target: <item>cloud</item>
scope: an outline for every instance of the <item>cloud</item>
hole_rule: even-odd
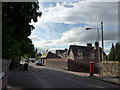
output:
[[[110,48],[105,48],[106,54],[108,55],[110,51]]]
[[[97,40],[97,30],[93,30],[87,31],[84,29],[87,27],[95,27],[100,28],[100,23],[101,21],[104,22],[104,40],[106,44],[109,44],[113,42],[116,42],[118,38],[118,32],[116,27],[118,27],[118,3],[116,2],[95,2],[97,0],[92,0],[94,3],[90,0],[86,0],[78,3],[72,3],[68,2],[64,3],[59,3],[59,2],[54,5],[51,4],[50,6],[41,8],[41,10],[43,14],[42,16],[37,23],[32,23],[37,29],[39,32],[40,33],[44,33],[40,35],[42,40],[38,40],[41,38],[35,37],[37,36],[32,36],[34,45],[37,47],[44,49],[49,50],[57,48],[64,48],[69,46],[70,45],[75,44],[80,45],[84,45],[88,42],[90,42],[95,43],[93,42]],[[53,28],[58,26],[54,26],[55,22],[57,25],[57,23],[70,25],[77,24],[84,24],[87,26],[85,27],[75,27],[69,30],[63,31],[60,34],[58,30],[64,30],[62,29],[66,27],[61,27],[55,31],[54,29],[56,28]],[[37,42],[33,40],[37,39],[38,38]],[[60,36],[56,38],[55,38],[56,36]],[[100,34],[100,38],[101,40],[101,36]],[[109,50],[107,49],[106,49],[107,51]],[[98,0],[99,1],[101,0]],[[113,28],[110,28],[111,27]],[[100,33],[101,35],[101,32]]]
[[[80,43],[91,42],[97,40],[98,40],[98,34],[97,30],[85,30],[85,27],[77,27],[79,28],[74,28],[68,31],[63,33],[62,36],[62,38],[58,41],[60,41],[63,42],[61,41],[66,42],[82,42]],[[104,33],[104,40],[106,41],[107,40],[111,41],[112,40],[117,40],[118,38],[118,31],[116,30],[105,30]],[[101,33],[99,35],[100,37],[99,37],[101,40]],[[101,30],[99,31],[101,32]]]
[[[102,21],[106,24],[117,25],[118,15],[117,17],[118,13],[118,3],[116,2],[91,2],[81,1],[83,2],[75,3],[56,3],[56,6],[52,6],[45,8],[42,9],[43,14],[41,18],[39,18],[39,20],[38,24],[41,23],[57,23],[74,24],[82,23],[89,24],[98,24]],[[72,7],[69,7],[70,6]]]
[[[104,33],[104,39],[107,41],[111,41],[116,40],[114,41],[118,40],[118,30],[105,30]]]
[[[74,28],[70,30],[63,33],[62,34],[62,35],[60,39],[52,40],[46,40],[38,41],[34,41],[34,45],[37,47],[45,48],[48,47],[50,48],[48,49],[53,48],[61,48],[66,46],[67,47],[70,45],[76,44],[79,45],[84,45],[89,42],[94,43],[98,38],[97,34],[98,36],[97,30],[91,30],[87,31],[86,32],[85,27],[77,27],[79,28]],[[117,30],[106,30],[104,33],[104,39],[105,43],[112,43],[109,41],[116,41],[117,39]],[[100,36],[101,38],[101,33]]]
[[[119,2],[119,0],[84,0],[87,2]]]
[[[38,0],[41,2],[79,2],[77,1],[81,2],[83,1],[86,2],[84,1],[89,2],[118,2],[120,0]]]
[[[31,40],[36,40],[40,38],[41,37],[39,37],[36,35],[31,35],[27,38],[33,39]]]

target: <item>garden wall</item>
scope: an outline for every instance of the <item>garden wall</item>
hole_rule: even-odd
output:
[[[103,76],[116,77],[120,77],[120,61],[102,61],[100,65],[100,75]]]

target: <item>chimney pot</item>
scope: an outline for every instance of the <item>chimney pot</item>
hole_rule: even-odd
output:
[[[95,45],[95,47],[99,47],[99,44],[96,40]]]
[[[92,47],[92,43],[87,43],[87,46]]]

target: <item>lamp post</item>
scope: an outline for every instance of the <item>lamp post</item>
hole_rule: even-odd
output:
[[[97,29],[98,33],[98,46],[99,44],[99,28],[86,28],[86,30]],[[98,47],[98,60],[100,63],[100,57],[99,46]]]
[[[102,47],[101,53],[102,53],[101,61],[105,60],[104,59],[104,54],[103,56],[104,48],[104,44],[103,31],[103,22],[101,22],[101,35]],[[99,28],[86,28],[86,30],[95,29],[97,29],[98,31],[98,42],[99,44]],[[100,61],[100,56],[99,59]],[[100,55],[100,54],[99,53],[99,55]]]
[[[98,63],[100,64],[100,57],[99,44],[99,28],[86,28],[86,30],[97,29],[98,33]],[[100,68],[100,66],[99,64],[99,68]],[[100,73],[100,71],[99,69],[99,73]]]

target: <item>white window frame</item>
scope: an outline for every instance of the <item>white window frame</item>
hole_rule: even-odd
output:
[[[91,59],[95,59],[95,54],[91,54],[90,57]]]
[[[78,53],[78,57],[77,55],[78,59],[83,59],[83,53]]]
[[[79,59],[83,59],[83,54],[81,50],[78,50],[78,53],[77,58]]]

